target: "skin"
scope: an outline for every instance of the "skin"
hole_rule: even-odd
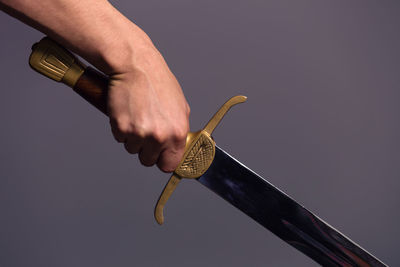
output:
[[[189,130],[189,116],[190,110],[179,83],[154,45],[147,34],[113,7],[107,0],[0,0],[0,9],[49,36],[85,59],[110,77],[108,103],[110,122],[113,135],[117,141],[124,144],[126,150],[132,154],[138,153],[141,163],[146,166],[151,166],[155,164],[164,172],[172,172],[178,165],[183,155],[187,134]]]

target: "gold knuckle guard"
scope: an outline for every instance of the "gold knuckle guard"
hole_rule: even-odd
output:
[[[202,131],[188,133],[185,151],[183,158],[166,185],[160,196],[155,208],[154,215],[157,223],[161,225],[164,221],[163,210],[166,203],[182,178],[194,179],[199,177],[207,171],[213,161],[215,154],[215,143],[211,136],[212,132],[219,123],[230,108],[236,104],[245,102],[247,98],[244,96],[235,96],[228,100],[209,121]]]

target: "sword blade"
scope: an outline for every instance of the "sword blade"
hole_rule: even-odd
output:
[[[242,164],[217,146],[214,160],[207,172],[197,179],[202,184],[210,189],[286,242],[319,263],[324,266],[387,266],[355,243],[328,224],[313,214],[301,205],[260,176]]]

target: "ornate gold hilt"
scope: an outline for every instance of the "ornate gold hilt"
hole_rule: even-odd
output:
[[[247,98],[244,96],[235,96],[228,100],[211,119],[204,128],[203,130],[196,132],[190,132],[187,137],[185,152],[183,158],[178,166],[175,170],[160,196],[155,208],[154,215],[157,222],[161,225],[164,221],[163,210],[166,203],[182,178],[194,179],[199,177],[205,173],[210,166],[215,156],[215,143],[211,136],[212,132],[219,123],[230,108],[236,104],[245,102]]]
[[[101,111],[107,115],[108,77],[95,69],[84,65],[70,52],[52,40],[46,37],[32,47],[32,51],[29,62],[30,66],[35,70],[45,76],[69,86],[76,92]],[[194,179],[199,177],[207,171],[213,161],[215,153],[215,143],[211,136],[212,132],[219,123],[226,113],[232,106],[246,101],[246,96],[235,96],[226,102],[205,126],[203,130],[196,132],[190,132],[187,137],[185,152],[183,157],[179,165],[175,170],[160,196],[154,211],[156,221],[160,224],[164,223],[163,209],[167,201],[175,189],[182,178]]]

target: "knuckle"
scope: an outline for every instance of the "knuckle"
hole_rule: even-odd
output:
[[[134,123],[132,123],[132,134],[142,139],[144,139],[151,136],[152,135],[153,127],[153,126],[150,121],[144,119],[140,117],[136,117]]]
[[[132,129],[130,124],[128,120],[124,119],[117,119],[116,121],[117,131],[118,131],[123,134],[126,135],[130,133]]]
[[[186,139],[187,135],[187,131],[185,127],[178,127],[174,129],[172,135],[172,140],[177,144],[183,144],[184,146]]]
[[[187,104],[186,107],[186,113],[189,118],[191,111],[191,110],[190,106]]]
[[[167,141],[168,137],[165,133],[164,131],[159,130],[155,130],[153,131],[152,132],[152,137],[156,143],[160,144],[164,144]]]
[[[117,131],[124,135],[133,135],[143,139],[149,136],[151,132],[151,128],[146,125],[147,124],[141,123],[136,123],[126,119],[119,119],[121,120],[117,120]]]
[[[149,134],[149,129],[143,124],[138,124],[134,126],[132,131],[131,133],[142,139],[146,138]]]

